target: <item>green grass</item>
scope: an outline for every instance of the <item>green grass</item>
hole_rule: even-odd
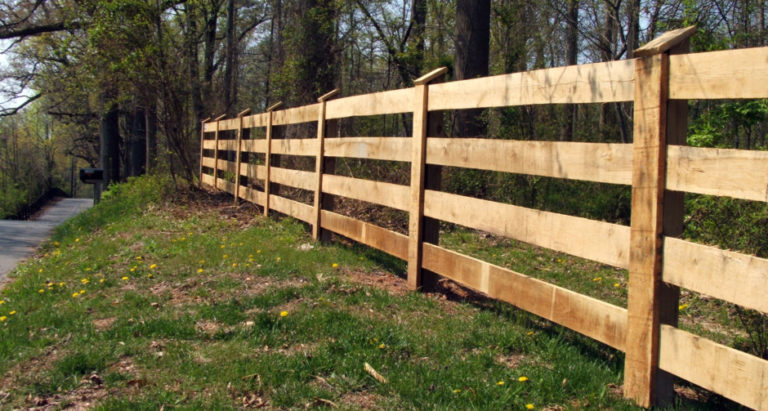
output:
[[[579,408],[630,409],[635,407],[615,392],[622,383],[623,356],[618,352],[498,302],[475,304],[450,302],[436,295],[404,292],[403,263],[362,247],[313,243],[302,225],[291,221],[266,219],[247,206],[233,212],[229,200],[217,203],[207,195],[173,191],[168,182],[155,178],[140,178],[113,190],[100,205],[62,226],[42,248],[40,256],[21,266],[13,275],[15,279],[0,292],[0,315],[7,317],[0,325],[0,408],[15,408],[46,404],[62,408],[87,402],[101,409],[236,408],[266,404],[270,408],[338,407],[342,409],[525,409],[528,403],[539,409]],[[363,369],[367,362],[388,379],[388,383],[379,383]],[[709,408],[679,398],[676,406]],[[621,275],[608,270],[602,275],[611,281]],[[303,243],[314,247],[303,252]]]

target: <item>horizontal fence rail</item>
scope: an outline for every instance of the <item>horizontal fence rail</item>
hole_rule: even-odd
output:
[[[324,96],[316,104],[205,122],[201,138],[201,183],[278,212],[311,224],[315,238],[330,231],[408,261],[409,287],[420,287],[420,270],[427,270],[571,329],[626,353],[624,394],[649,407],[661,398],[658,370],[664,370],[754,409],[768,410],[768,361],[691,334],[660,318],[676,313],[677,299],[654,294],[662,285],[682,287],[768,314],[768,259],[682,240],[661,219],[679,207],[661,200],[669,192],[686,192],[768,202],[768,151],[684,147],[687,116],[678,114],[688,99],[768,98],[768,48],[684,54],[690,29],[669,32],[638,50],[638,59],[546,69],[469,80],[440,83],[444,70],[437,70],[417,80],[411,88],[333,99],[335,91]],[[633,144],[523,141],[435,136],[430,112],[520,105],[631,102],[635,105],[635,135]],[[430,183],[430,167],[443,166],[633,186],[632,224],[625,226],[448,193]],[[629,307],[623,308],[439,246],[431,220],[453,223],[629,270]],[[332,130],[337,119],[399,113],[413,114],[412,137],[334,137]],[[329,204],[334,195],[409,213],[409,236],[332,211]],[[409,185],[342,176],[332,173],[336,158],[394,161],[411,165]],[[317,123],[317,135],[295,139],[273,138],[273,126]],[[312,157],[315,170],[305,171],[281,167],[272,156]],[[314,200],[312,205],[283,196],[279,186],[310,192]],[[245,130],[264,129],[265,138],[243,138]]]

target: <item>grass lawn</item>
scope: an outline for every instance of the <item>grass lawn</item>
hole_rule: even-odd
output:
[[[272,409],[331,407],[342,409],[635,409],[621,394],[623,354],[502,303],[478,299],[455,303],[443,295],[406,292],[402,262],[366,248],[340,243],[313,243],[304,226],[290,220],[264,219],[252,206],[232,207],[231,197],[171,189],[169,184],[156,178],[141,178],[113,189],[101,204],[60,227],[38,256],[19,268],[0,295],[0,408],[47,407],[53,409],[75,406],[108,409],[210,408],[219,409],[261,407]],[[602,280],[584,282],[602,297],[602,285],[621,291],[622,274],[611,270],[598,273]],[[696,399],[679,397],[674,407],[710,409],[724,406],[721,399],[704,395]],[[463,241],[455,235],[445,240],[459,248]],[[384,378],[380,380],[366,370],[366,363]],[[620,296],[602,298],[621,305]]]

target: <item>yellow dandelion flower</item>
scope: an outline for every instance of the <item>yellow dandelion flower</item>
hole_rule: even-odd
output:
[[[204,271],[203,268],[198,268],[197,271],[197,273],[202,273]]]
[[[72,295],[73,298],[77,298],[79,295],[79,293],[78,292],[74,292]]]
[[[239,246],[243,246],[244,244],[245,243],[241,242],[240,241]]]
[[[228,257],[227,253],[226,255],[225,253],[222,257],[223,259],[227,259]]]
[[[151,264],[149,268],[152,269],[158,268],[157,267],[157,265],[155,264]]]
[[[41,268],[37,271],[40,273],[44,272],[43,271],[43,269]]]
[[[339,266],[339,264],[337,263],[333,263],[332,266],[334,269],[338,268]]]
[[[5,301],[4,300],[0,300],[0,305],[6,304],[5,303]]]
[[[591,280],[594,282],[600,282],[602,279],[602,277],[596,277]]]
[[[6,321],[7,317],[5,316],[0,316],[0,322],[2,322]]]
[[[529,403],[524,407],[529,410],[533,410],[535,408],[534,404]]]
[[[57,241],[55,241],[54,244],[54,246],[58,246],[61,244]]]
[[[83,289],[82,288],[79,292],[81,295],[85,293],[86,291]]]
[[[534,331],[528,331],[526,335],[530,336],[534,335]]]
[[[498,381],[496,384],[496,385],[501,386],[505,385],[504,384],[504,381]]]
[[[455,394],[457,394],[461,392],[461,389],[454,389],[453,392]]]
[[[130,272],[135,272],[137,267],[136,266],[132,266],[134,267],[131,267]]]
[[[127,281],[129,278],[127,276],[123,276],[122,279],[123,281]]]
[[[262,252],[259,248],[256,252],[258,254],[260,254]]]
[[[617,288],[618,288],[622,285],[621,284],[617,282],[618,283],[614,283],[614,287]]]
[[[679,307],[678,307],[680,311],[684,310],[689,307],[689,304],[681,304],[683,305],[679,305]]]
[[[237,264],[236,262],[232,264],[232,267],[237,267],[238,266],[238,262]]]
[[[38,293],[42,293],[41,294],[45,292],[45,290],[44,289],[40,289],[39,288]]]
[[[137,260],[142,260],[143,257],[140,255],[135,258]]]
[[[154,276],[150,273],[148,273],[147,276],[147,278],[151,278]]]
[[[65,282],[61,281],[63,282],[59,282],[59,287],[63,287],[65,286]]]
[[[75,241],[76,243],[80,241],[79,238],[75,238]]]
[[[281,257],[277,257],[276,260],[278,262],[282,261],[281,260]]]
[[[99,283],[103,283],[104,281],[104,280],[102,277],[100,280],[99,278]]]
[[[387,346],[383,343],[381,344],[380,344],[378,348],[381,349],[385,349],[386,347]]]
[[[281,311],[280,313],[280,317],[284,317],[288,316],[289,313],[286,311]]]
[[[87,284],[91,281],[87,278],[83,278],[82,280],[81,278],[81,283],[83,284]]]
[[[226,248],[226,245],[223,244],[219,247],[222,249]]]
[[[90,266],[89,268],[88,266],[85,270],[86,272],[90,272],[91,270]]]
[[[13,310],[9,312],[9,315],[14,315],[17,313],[15,312],[17,311]]]
[[[518,378],[518,381],[521,382],[525,382],[529,380],[528,377],[524,376],[522,376]]]

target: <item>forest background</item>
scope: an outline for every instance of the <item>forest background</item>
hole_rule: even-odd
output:
[[[79,166],[102,166],[111,182],[147,172],[168,173],[184,182],[196,180],[201,120],[222,113],[232,116],[246,107],[258,113],[279,100],[289,107],[315,102],[317,97],[337,87],[344,96],[407,87],[421,74],[441,65],[449,67],[449,81],[548,67],[632,58],[632,50],[667,30],[696,24],[692,52],[762,46],[768,41],[765,0],[533,0],[414,0],[392,1],[370,0],[17,0],[0,2],[0,39],[5,40],[2,92],[7,99],[0,114],[0,217],[23,214],[24,208],[55,188],[74,195],[89,195],[73,176]],[[529,106],[445,113],[445,135],[509,139],[632,142],[632,104]],[[443,176],[445,188],[457,193],[626,224],[629,220],[630,188],[472,170],[448,170]],[[691,195],[686,197],[686,236],[764,256],[768,255],[768,214],[765,204]],[[766,149],[768,101],[691,101],[688,144],[697,146]],[[403,115],[361,119],[341,125],[340,135],[408,136],[410,119]],[[388,165],[356,171],[391,180],[408,178],[402,167]]]

